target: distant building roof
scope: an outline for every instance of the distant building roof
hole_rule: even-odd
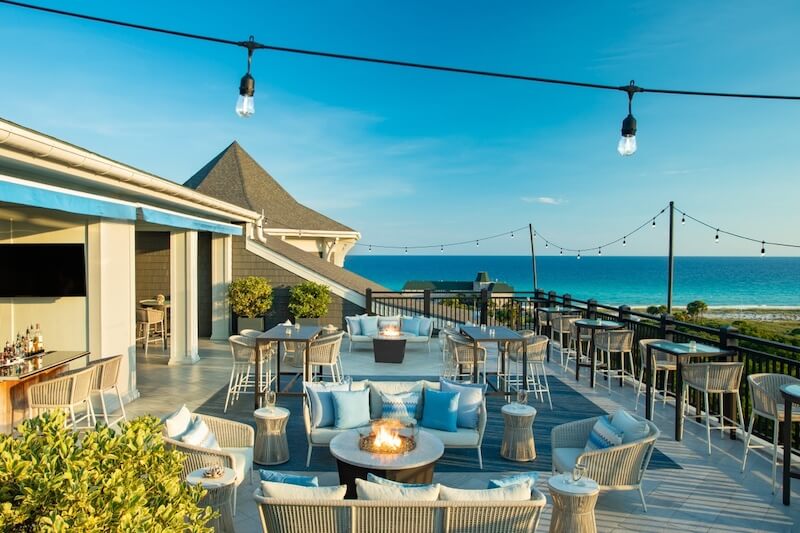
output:
[[[258,212],[265,211],[266,227],[273,228],[308,230],[354,232],[354,230],[299,203],[263,168],[235,141],[215,157],[183,184],[188,187],[221,200]]]

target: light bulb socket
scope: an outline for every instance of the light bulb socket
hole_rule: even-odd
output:
[[[246,96],[253,97],[255,90],[255,81],[253,77],[247,72],[241,79],[240,83],[239,92],[240,96]]]

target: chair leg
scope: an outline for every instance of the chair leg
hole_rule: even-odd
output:
[[[744,452],[742,462],[741,472],[743,473],[745,470],[746,462],[749,450],[753,427],[755,419],[755,414],[751,412],[751,418],[747,432],[745,436],[744,447]],[[773,480],[774,483],[774,477]]]
[[[710,418],[709,393],[704,391],[704,403],[705,413],[706,429],[707,437],[708,455],[711,455]]]

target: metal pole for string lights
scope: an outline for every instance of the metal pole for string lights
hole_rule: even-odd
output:
[[[668,255],[668,271],[667,314],[671,314],[672,310],[673,283],[674,271],[674,201],[669,201],[669,232]]]
[[[529,223],[529,228],[530,242],[532,265],[533,283],[533,287],[534,293],[538,288],[537,275],[535,250],[534,243],[534,236],[531,222]]]

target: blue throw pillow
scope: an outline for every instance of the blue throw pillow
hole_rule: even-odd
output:
[[[300,486],[311,487],[319,487],[319,481],[317,476],[307,476],[288,474],[281,472],[261,469],[259,472],[261,480],[264,481],[278,482]]]
[[[458,407],[460,392],[443,392],[430,389],[425,389],[425,395],[421,425],[428,428],[441,430],[451,432],[457,432]]]
[[[458,407],[458,411],[457,426],[472,429],[477,428],[479,415],[479,411],[482,406],[487,386],[486,384],[463,384],[450,381],[440,377],[440,390],[444,392],[460,392],[460,397]]]
[[[370,424],[369,392],[368,388],[358,391],[337,391],[331,392],[334,406],[335,416],[335,428],[340,429],[352,429]]]
[[[420,320],[417,318],[403,318],[401,322],[401,331],[405,333],[416,336],[419,334],[419,330]]]
[[[383,405],[381,417],[386,418],[401,419],[406,418],[415,419],[419,418],[419,409],[421,406],[421,392],[411,391],[410,392],[394,394],[380,393]]]
[[[430,487],[434,484],[418,483],[404,483],[391,480],[380,477],[370,472],[367,475],[367,481],[368,481],[382,485],[404,488]]]
[[[431,331],[431,327],[432,321],[430,318],[426,318],[422,317],[423,318],[419,318],[419,322],[418,335],[421,336],[428,336]]]
[[[335,413],[331,395],[332,391],[350,391],[350,381],[348,377],[346,381],[340,383],[306,382],[303,383],[304,389],[309,398],[311,410],[311,423],[312,427],[329,427],[334,425],[335,419]]]
[[[518,474],[506,476],[498,479],[494,479],[490,480],[487,489],[499,488],[519,483],[523,483],[529,480],[532,488],[538,479],[538,472],[527,472]]]
[[[361,321],[360,317],[353,316],[351,317],[345,317],[346,322],[348,326],[349,331],[351,335],[362,335]]]
[[[378,334],[378,316],[367,316],[360,318],[360,322],[362,335],[370,336]]]

